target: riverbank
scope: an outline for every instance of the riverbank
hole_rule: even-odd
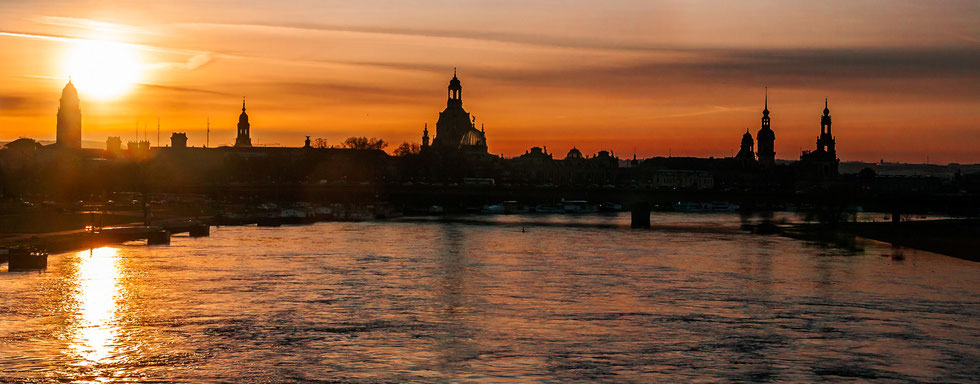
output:
[[[905,221],[897,223],[887,222],[865,222],[841,223],[833,226],[824,224],[798,224],[782,232],[786,235],[804,240],[827,242],[843,247],[854,246],[854,236],[885,242],[890,244],[954,257],[980,263],[980,219],[945,219],[938,220]]]

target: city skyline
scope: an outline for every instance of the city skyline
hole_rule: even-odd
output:
[[[0,86],[0,139],[53,139],[58,96],[71,70],[62,62],[89,39],[123,41],[136,59],[125,54],[115,57],[139,62],[133,80],[99,96],[81,87],[84,141],[104,142],[107,136],[131,137],[136,120],[152,125],[160,117],[163,132],[187,132],[189,146],[203,146],[209,116],[212,146],[234,144],[240,97],[248,96],[253,143],[299,147],[307,134],[337,145],[348,136],[377,136],[394,143],[419,141],[423,125],[435,126],[445,81],[454,66],[467,86],[467,108],[490,133],[487,143],[490,153],[516,156],[533,146],[545,146],[557,154],[574,147],[591,154],[607,148],[621,155],[635,151],[641,157],[666,156],[733,157],[741,133],[758,130],[764,89],[768,85],[777,159],[798,159],[802,150],[812,149],[824,97],[829,97],[838,121],[839,156],[843,161],[980,162],[978,124],[977,28],[969,22],[977,7],[967,2],[949,2],[942,8],[898,2],[884,13],[892,17],[873,23],[854,23],[880,7],[829,2],[803,17],[801,7],[752,4],[736,10],[708,2],[691,5],[617,3],[588,18],[589,5],[548,18],[531,31],[502,16],[509,10],[524,19],[560,8],[553,4],[494,6],[491,13],[478,3],[438,10],[440,3],[425,3],[409,10],[395,4],[388,11],[339,5],[302,15],[296,3],[263,13],[262,4],[250,4],[204,24],[182,12],[193,8],[189,2],[158,5],[152,19],[135,10],[139,2],[128,2],[109,12],[95,2],[78,6],[40,1],[15,5],[4,4],[0,72],[6,80]],[[689,18],[722,19],[723,9],[746,22],[637,25],[633,11],[664,20]],[[437,14],[455,16],[436,25]],[[399,11],[419,18],[394,18]],[[101,51],[115,53],[112,42]]]

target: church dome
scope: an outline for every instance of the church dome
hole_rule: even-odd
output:
[[[582,159],[583,155],[580,150],[576,149],[578,148],[573,147],[567,154],[566,156],[566,160],[569,159]]]
[[[748,130],[747,129],[745,134],[743,134],[742,141],[743,144],[748,143],[750,146],[753,142],[753,139],[751,134],[750,134]]]
[[[240,114],[239,121],[241,123],[247,123],[248,121],[248,116],[246,113],[245,101],[243,100],[242,113]]]
[[[480,146],[484,145],[484,140],[482,134],[478,130],[474,129],[470,129],[463,135],[460,141],[460,147],[471,146]]]

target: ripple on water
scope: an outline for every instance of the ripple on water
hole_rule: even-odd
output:
[[[904,260],[892,260],[893,249],[874,243],[861,244],[860,251],[810,244],[787,238],[738,234],[738,215],[661,215],[657,224],[693,226],[708,220],[723,229],[633,231],[625,228],[627,216],[553,217],[521,234],[521,221],[534,217],[480,218],[481,223],[331,223],[281,228],[215,227],[210,238],[175,237],[170,247],[120,246],[105,250],[51,256],[51,266],[45,273],[0,274],[0,381],[266,382],[547,381],[555,382],[816,381],[935,382],[971,381],[980,376],[980,269],[977,264],[912,250],[903,251]]]

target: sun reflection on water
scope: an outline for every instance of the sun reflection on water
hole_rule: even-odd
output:
[[[114,341],[118,335],[118,327],[114,323],[119,290],[118,285],[118,265],[117,248],[103,247],[78,253],[79,264],[76,274],[77,287],[75,297],[78,306],[76,314],[77,325],[71,348],[81,359],[80,365],[94,365],[108,363],[114,348]]]

